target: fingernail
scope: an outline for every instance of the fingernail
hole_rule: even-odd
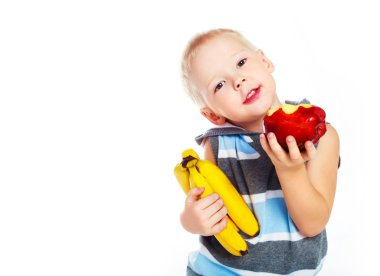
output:
[[[294,141],[293,137],[289,136],[286,138],[286,139],[288,143],[292,143]]]

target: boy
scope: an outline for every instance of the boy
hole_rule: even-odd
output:
[[[226,224],[227,211],[217,193],[200,199],[203,189],[192,189],[187,196],[184,209],[180,217],[183,227],[189,232],[201,235],[201,249],[189,256],[188,275],[258,275],[258,273],[270,273],[264,275],[314,275],[320,270],[327,251],[327,241],[325,228],[331,212],[335,194],[339,154],[339,140],[337,132],[331,125],[327,125],[327,133],[319,140],[317,148],[311,141],[306,142],[304,152],[300,152],[293,136],[287,137],[289,152],[284,151],[277,142],[274,133],[269,133],[266,137],[263,133],[263,119],[269,108],[280,106],[273,77],[274,65],[261,50],[257,49],[236,31],[225,29],[216,29],[196,36],[189,44],[185,51],[182,64],[183,81],[189,95],[199,107],[203,116],[217,126],[196,138],[197,142],[204,145],[205,158],[215,163],[223,170],[251,208],[258,219],[261,233],[255,238],[247,239],[249,253],[241,257],[232,256],[222,248],[213,236],[223,230]]]

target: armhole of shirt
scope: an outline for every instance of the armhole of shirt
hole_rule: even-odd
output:
[[[211,136],[207,138],[210,140],[211,147],[215,162],[216,162],[216,165],[218,165],[218,136]]]

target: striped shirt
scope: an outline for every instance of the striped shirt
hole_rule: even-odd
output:
[[[205,138],[209,139],[214,156],[217,163],[240,193],[259,221],[260,231],[259,235],[253,238],[245,237],[248,245],[249,254],[239,257],[233,256],[224,249],[213,236],[209,237],[200,236],[201,246],[200,250],[192,253],[189,258],[189,270],[193,271],[187,275],[261,275],[265,276],[274,275],[315,275],[320,269],[327,251],[327,239],[325,230],[316,236],[311,238],[305,237],[298,231],[288,212],[281,187],[273,165],[271,161],[261,146],[259,139],[260,133],[252,133],[228,123],[223,126],[211,129],[204,134],[197,137],[196,141],[201,144]]]

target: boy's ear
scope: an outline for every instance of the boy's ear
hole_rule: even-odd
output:
[[[206,107],[205,107],[200,110],[201,114],[205,117],[212,123],[216,125],[220,125],[224,124],[226,120],[225,117],[221,116],[218,115],[213,112],[210,108]]]
[[[262,50],[257,50],[257,52],[261,61],[262,61],[264,65],[268,70],[271,73],[273,73],[275,68],[274,69],[274,64],[268,59]]]

